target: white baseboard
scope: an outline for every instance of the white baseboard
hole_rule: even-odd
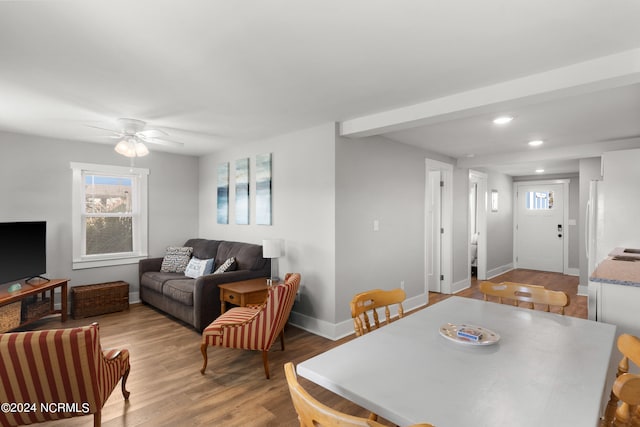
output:
[[[487,271],[487,279],[491,279],[507,272],[513,270],[513,263],[509,263]]]
[[[131,304],[140,303],[141,301],[139,292],[130,292],[129,297],[129,303]]]
[[[350,335],[354,333],[353,322],[351,318],[334,324],[323,320],[318,319],[293,311],[292,311],[289,319],[289,323],[308,332],[315,334],[334,341]],[[407,312],[427,305],[428,301],[428,294],[422,294],[406,299],[403,303],[404,312]],[[392,318],[397,316],[397,311],[391,306],[391,314]],[[381,319],[384,319],[384,313],[382,310],[379,314]]]
[[[460,281],[453,283],[452,282],[451,288],[452,294],[458,293],[459,292],[470,287],[471,283],[470,278],[467,278]]]
[[[580,272],[579,268],[568,268],[566,274],[568,275],[575,276],[579,276]]]

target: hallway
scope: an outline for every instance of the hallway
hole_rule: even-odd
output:
[[[548,289],[562,291],[566,293],[569,297],[570,303],[565,309],[565,315],[587,319],[588,299],[586,296],[577,296],[577,290],[579,281],[579,277],[575,276],[570,276],[559,273],[522,269],[516,269],[495,277],[488,281],[496,283],[507,281],[529,284],[541,285]],[[478,286],[480,282],[474,277],[471,282],[471,287],[459,292],[454,295],[479,299],[483,299],[483,294],[479,291]],[[452,296],[433,292],[429,292],[429,306]]]

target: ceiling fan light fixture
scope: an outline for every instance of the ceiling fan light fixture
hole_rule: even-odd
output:
[[[136,142],[135,145],[135,153],[137,157],[141,157],[145,156],[149,154],[149,151],[145,144],[141,142]]]
[[[135,144],[127,138],[124,138],[118,142],[118,143],[115,147],[115,151],[120,154],[126,157],[135,157],[136,155]]]
[[[136,140],[136,138],[132,136],[127,136],[120,140],[115,147],[115,151],[123,156],[132,158],[145,156],[149,154],[148,148],[141,142]]]

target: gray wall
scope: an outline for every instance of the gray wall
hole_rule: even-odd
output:
[[[72,183],[70,161],[125,166],[129,165],[129,160],[115,153],[111,145],[63,141],[48,138],[7,133],[0,133],[0,168],[3,172],[3,178],[0,182],[0,221],[47,220],[47,276],[53,278],[71,278],[70,286],[117,280],[129,281],[132,300],[136,300],[138,293],[137,263],[128,265],[77,270],[72,270],[71,202]],[[149,254],[160,257],[168,245],[182,244],[186,238],[197,235],[198,201],[198,167],[197,158],[156,152],[152,152],[149,156],[136,160],[136,167],[149,168]]]
[[[337,138],[336,149],[336,322],[347,321],[351,323],[349,305],[353,295],[368,289],[392,289],[400,287],[403,280],[408,300],[415,298],[414,304],[426,304],[428,296],[425,287],[425,159],[429,153],[416,147],[394,142],[382,137],[371,137],[359,139]],[[379,231],[374,231],[374,220],[379,222]]]
[[[487,171],[487,187],[489,202],[487,217],[487,272],[489,277],[503,272],[513,267],[513,180],[511,176],[505,175],[497,172]],[[490,199],[492,190],[498,190],[498,212],[491,212]]]
[[[277,261],[281,278],[287,272],[301,272],[300,301],[295,303],[291,319],[294,324],[318,334],[329,337],[335,337],[336,284],[335,269],[335,124],[328,123],[316,127],[276,136],[271,138],[239,144],[232,148],[200,158],[200,200],[199,231],[201,237],[249,242],[261,244],[262,239],[272,238],[284,239],[285,255]],[[273,226],[255,225],[255,155],[272,152]],[[234,219],[235,182],[234,175],[236,159],[250,157],[250,225],[236,225]],[[216,211],[217,166],[224,162],[230,162],[230,224],[217,224]]]

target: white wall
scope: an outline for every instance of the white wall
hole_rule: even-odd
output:
[[[295,304],[291,322],[324,336],[334,337],[335,307],[335,124],[328,123],[320,126],[262,140],[240,144],[233,148],[200,158],[200,191],[199,236],[205,238],[250,242],[260,244],[264,238],[278,238],[284,240],[285,256],[279,259],[279,272],[281,277],[287,272],[300,272],[302,277],[300,294],[302,300]],[[255,225],[255,155],[272,152],[273,226]],[[249,225],[234,225],[235,175],[235,160],[250,157],[251,191]],[[221,162],[230,162],[230,224],[217,224],[216,214],[217,168]]]
[[[638,221],[638,208],[640,208],[640,190],[638,184],[640,177],[640,149],[633,150],[625,150],[603,153],[602,157],[603,173],[604,221],[604,231],[602,237],[597,243],[597,263],[606,257],[614,248],[619,247],[640,249],[640,225]]]
[[[70,286],[118,280],[130,282],[131,302],[138,298],[138,264],[78,270],[72,270],[71,201],[72,184],[70,162],[94,163],[127,166],[130,160],[115,153],[111,145],[63,141],[48,138],[7,133],[0,133],[0,169],[4,173],[0,183],[0,221],[47,220],[47,278],[71,278]],[[195,157],[153,152],[148,156],[137,160],[135,166],[149,169],[149,251],[151,255],[161,256],[168,245],[182,244],[186,238],[197,235],[198,193],[198,163]]]

